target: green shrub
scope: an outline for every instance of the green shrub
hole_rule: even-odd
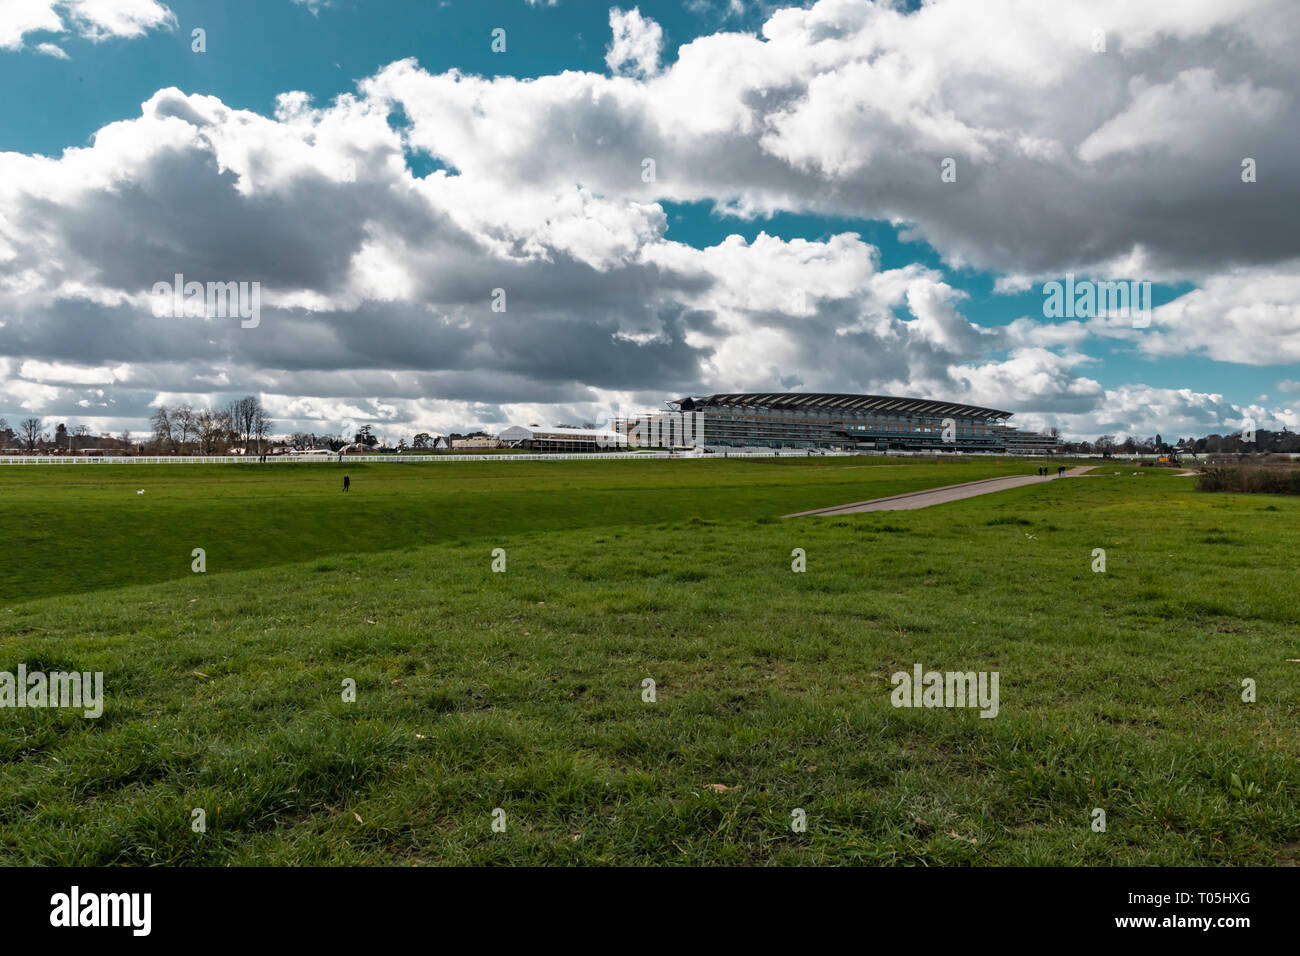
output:
[[[1300,495],[1300,468],[1280,465],[1264,465],[1260,466],[1229,467],[1217,466],[1204,469],[1198,477],[1197,489],[1201,491],[1261,494],[1283,494]]]

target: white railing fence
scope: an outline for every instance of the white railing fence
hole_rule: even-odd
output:
[[[244,464],[251,465],[285,463],[340,463],[338,455],[285,455],[267,456],[263,462],[257,455],[239,456],[32,456],[0,456],[0,465],[92,465],[115,464]],[[607,460],[631,460],[674,457],[668,452],[638,452],[634,453],[571,453],[478,455],[456,454],[433,455],[344,455],[342,463],[362,462],[407,463],[424,462],[491,461]]]

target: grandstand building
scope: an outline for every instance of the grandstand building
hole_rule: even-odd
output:
[[[813,448],[850,450],[930,450],[1008,452],[1007,433],[1023,434],[1005,424],[1014,413],[967,404],[914,398],[828,393],[727,393],[701,397],[687,397],[668,402],[676,414],[701,413],[705,448]]]
[[[1031,456],[1052,455],[1061,453],[1063,447],[1060,439],[1051,435],[1011,428],[1005,430],[1005,450],[1006,454]]]
[[[514,425],[506,428],[498,435],[500,446],[542,453],[564,453],[617,451],[627,447],[627,436],[605,429],[588,428],[523,426]]]

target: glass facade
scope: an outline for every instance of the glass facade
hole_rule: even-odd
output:
[[[796,448],[1005,451],[1008,412],[963,404],[895,397],[817,393],[744,393],[685,398],[668,403],[681,412],[697,412],[702,414],[705,447],[749,447]]]

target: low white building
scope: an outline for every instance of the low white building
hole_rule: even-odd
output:
[[[484,436],[472,436],[464,438],[452,440],[451,445],[452,449],[494,449],[502,447],[501,439]]]
[[[585,428],[525,426],[513,425],[503,430],[498,436],[505,447],[518,448],[541,452],[586,452],[612,451],[627,448],[627,437],[609,429]]]

